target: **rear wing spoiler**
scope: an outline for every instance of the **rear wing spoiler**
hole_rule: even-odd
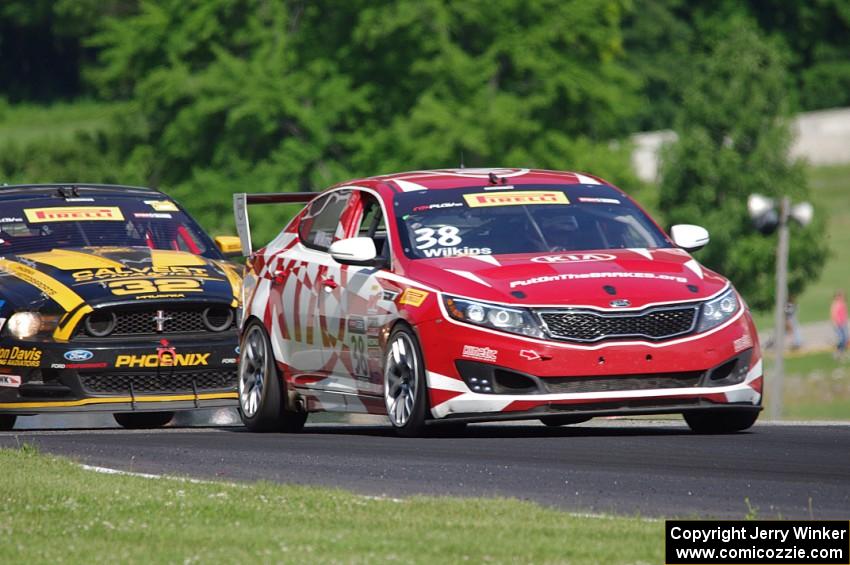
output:
[[[308,202],[317,196],[319,192],[288,192],[286,193],[237,193],[233,194],[233,206],[237,231],[240,241],[243,256],[250,256],[253,251],[252,246],[249,220],[248,215],[248,205],[259,204],[288,203],[304,203]]]

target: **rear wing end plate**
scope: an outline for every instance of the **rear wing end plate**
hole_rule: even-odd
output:
[[[307,203],[320,193],[314,192],[288,192],[284,193],[233,193],[233,206],[237,231],[240,241],[243,256],[250,256],[253,251],[248,213],[248,206],[255,204],[269,204],[282,203],[286,204],[297,203]]]

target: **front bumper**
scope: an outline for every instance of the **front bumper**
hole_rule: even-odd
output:
[[[24,415],[51,412],[80,412],[171,411],[236,405],[237,340],[235,333],[222,336],[167,338],[165,342],[152,340],[96,340],[67,342],[24,342],[7,339],[0,340],[0,412]]]
[[[546,415],[580,414],[597,415],[680,413],[711,408],[761,409],[763,366],[755,329],[747,312],[743,311],[728,323],[709,332],[663,342],[609,342],[590,346],[533,340],[457,324],[444,319],[417,325],[426,363],[432,417],[470,421],[535,418]],[[509,375],[498,387],[495,381],[472,381],[471,376],[493,375],[496,371]],[[525,375],[527,379],[515,378],[511,375]]]

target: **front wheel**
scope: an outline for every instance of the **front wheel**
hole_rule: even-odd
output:
[[[708,411],[688,412],[683,414],[685,421],[693,432],[700,434],[727,434],[745,430],[753,426],[759,416],[759,412],[755,410],[706,410]]]
[[[386,410],[391,423],[398,434],[407,437],[416,437],[424,435],[426,430],[426,420],[429,414],[427,403],[427,388],[423,358],[415,335],[407,327],[401,326],[394,330],[389,339],[385,356],[384,381],[384,394]]]
[[[252,432],[268,432],[272,431],[299,432],[303,427],[307,418],[307,412],[294,412],[287,410],[284,404],[284,393],[283,384],[278,373],[268,336],[262,324],[256,321],[251,321],[244,332],[240,346],[241,355],[238,368],[239,380],[238,388],[239,398],[239,412],[244,425]]]
[[[5,431],[13,429],[16,421],[17,417],[16,415],[4,414],[0,414],[0,431]]]
[[[113,414],[115,421],[124,428],[129,429],[152,429],[162,427],[169,423],[174,416],[174,412],[130,412],[128,413],[117,413]]]

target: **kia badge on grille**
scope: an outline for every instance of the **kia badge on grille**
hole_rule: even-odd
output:
[[[609,303],[611,307],[618,307],[616,308],[628,307],[631,305],[630,301],[626,299],[616,299],[618,300],[614,300]]]

